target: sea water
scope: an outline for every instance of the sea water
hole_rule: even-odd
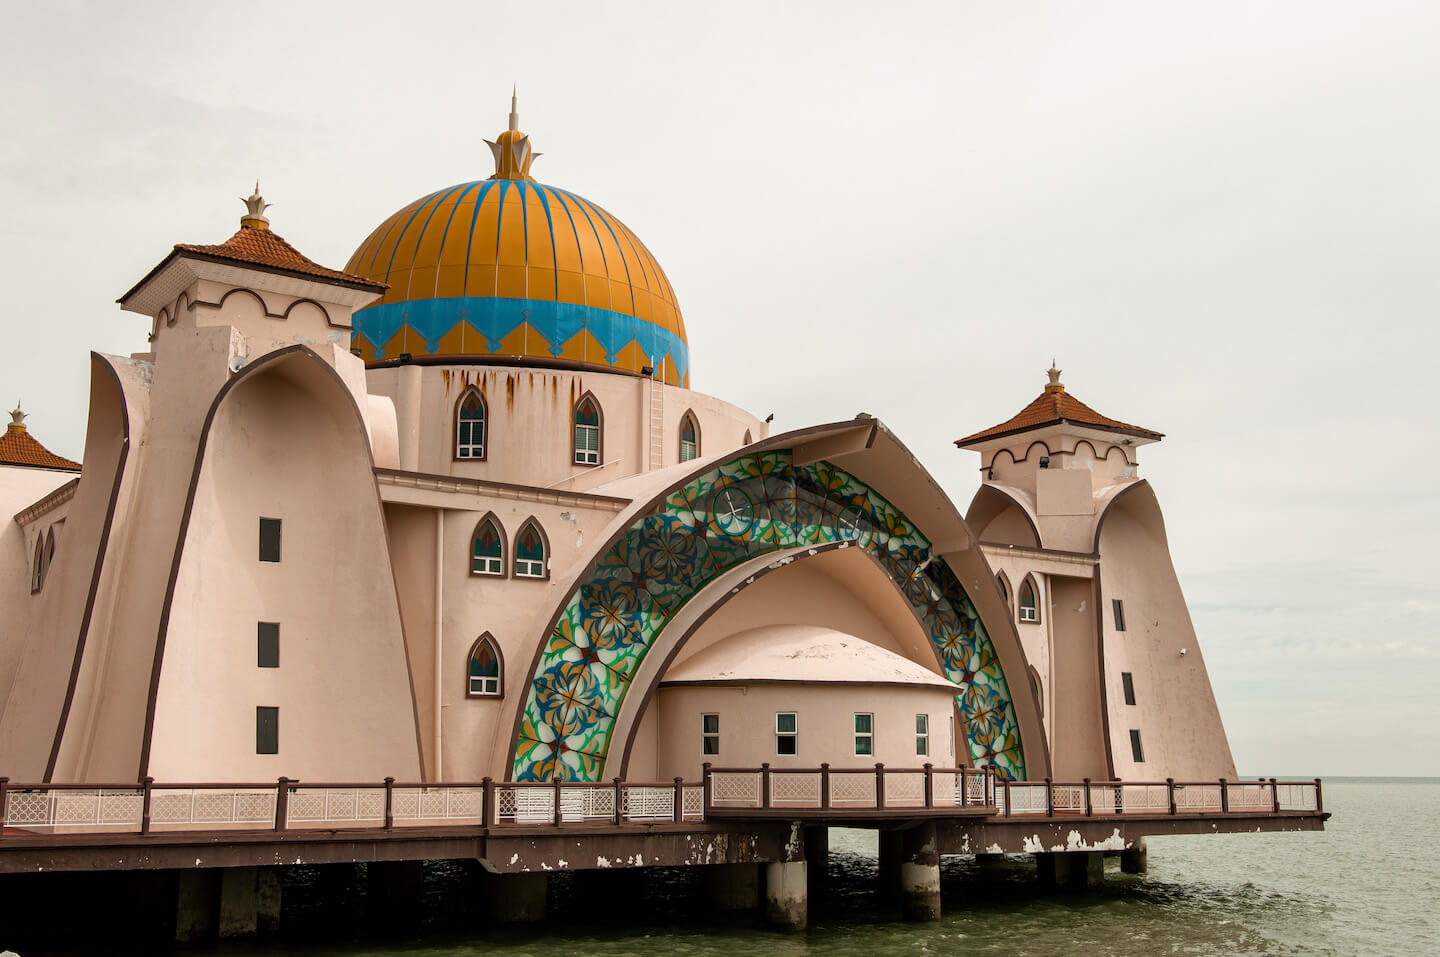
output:
[[[597,954],[609,957],[735,955],[770,957],[817,954],[864,957],[880,954],[1148,955],[1199,954],[1440,955],[1440,779],[1335,779],[1325,781],[1325,805],[1334,815],[1323,832],[1149,838],[1149,874],[1123,876],[1110,861],[1102,889],[1087,893],[1047,894],[1040,891],[1032,858],[1012,855],[1001,867],[981,869],[967,858],[945,859],[942,868],[943,919],[926,925],[901,922],[897,906],[878,896],[875,832],[832,829],[829,872],[810,897],[810,927],[804,934],[784,935],[769,929],[758,915],[711,913],[694,869],[561,875],[553,879],[546,920],[532,925],[488,928],[477,920],[479,886],[460,869],[433,866],[428,870],[423,926],[405,935],[380,937],[357,931],[373,901],[343,911],[319,906],[303,870],[287,876],[284,942],[223,944],[197,951],[238,955],[353,955],[435,957]]]

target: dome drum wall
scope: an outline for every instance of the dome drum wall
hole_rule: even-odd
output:
[[[586,370],[467,364],[451,359],[448,364],[384,366],[367,371],[368,391],[393,401],[400,444],[399,469],[576,492],[648,470],[651,441],[650,382],[636,376]],[[660,431],[661,468],[679,463],[682,418],[690,412],[697,424],[701,457],[743,447],[747,433],[754,441],[769,435],[767,425],[746,411],[714,397],[673,386],[660,386],[664,391]],[[602,435],[598,467],[574,463],[574,413],[576,404],[587,395],[599,406]],[[464,397],[473,391],[483,398],[485,422],[483,458],[457,455],[457,413]]]
[[[549,365],[582,366],[635,374],[652,365],[669,385],[689,385],[688,348],[682,319],[671,286],[649,250],[619,220],[593,204],[564,190],[524,180],[494,179],[457,185],[428,195],[393,214],[373,232],[350,259],[345,271],[389,284],[389,291],[375,304],[356,313],[353,345],[369,365],[394,362],[407,353],[413,360],[488,361],[495,358],[533,358]]]

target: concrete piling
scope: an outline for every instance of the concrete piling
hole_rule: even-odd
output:
[[[766,867],[765,893],[767,916],[771,924],[784,931],[793,932],[804,930],[807,925],[808,911],[807,878],[807,865],[805,861],[768,863]]]
[[[1077,851],[1071,852],[1041,853],[1036,855],[1038,877],[1042,886],[1049,890],[1072,891],[1084,891],[1098,887],[1103,883],[1104,865],[1104,852]]]
[[[714,909],[723,911],[756,910],[760,907],[761,865],[750,863],[710,865],[706,867],[706,886],[710,904]]]
[[[1148,870],[1148,847],[1145,837],[1137,837],[1130,846],[1120,853],[1120,864],[1122,872],[1132,874],[1145,874]]]
[[[919,922],[938,921],[941,915],[940,860],[934,823],[924,823],[902,832],[902,849],[899,876],[898,894],[904,916],[907,920]]]

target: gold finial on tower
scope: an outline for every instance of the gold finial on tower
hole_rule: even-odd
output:
[[[264,215],[264,211],[273,205],[265,202],[259,192],[257,179],[253,193],[250,197],[240,199],[247,207],[247,214],[242,217],[241,222],[242,228],[269,229],[269,220]]]
[[[493,141],[485,141],[492,151],[497,171],[489,179],[501,179],[531,181],[530,169],[532,162],[542,154],[533,151],[528,135],[520,132],[516,88],[512,88],[512,101],[508,129]]]
[[[27,431],[24,420],[27,416],[22,410],[20,401],[18,399],[16,408],[10,412],[12,420],[8,427],[9,431]]]
[[[1046,372],[1049,377],[1049,382],[1045,388],[1045,392],[1064,392],[1065,388],[1060,379],[1062,371],[1056,367],[1056,363],[1053,357],[1051,368]]]

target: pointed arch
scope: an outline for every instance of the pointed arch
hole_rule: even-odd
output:
[[[996,574],[996,584],[1004,600],[1007,611],[1013,614],[1013,610],[1011,602],[1012,596],[1012,588],[1009,580],[1005,572],[1002,570]]]
[[[536,580],[548,580],[550,551],[548,540],[539,522],[532,516],[525,521],[517,534],[514,549],[513,571],[514,577]]]
[[[471,647],[466,660],[466,697],[503,697],[504,681],[503,657],[499,645],[488,630],[480,636]]]
[[[477,522],[470,540],[470,575],[478,577],[506,577],[506,540],[503,526],[493,511],[488,513]]]
[[[1020,623],[1038,624],[1042,621],[1040,609],[1040,590],[1034,574],[1027,574],[1018,591],[1018,615]]]
[[[454,415],[455,439],[453,455],[454,460],[485,461],[487,457],[488,441],[488,406],[482,391],[471,385],[463,391],[457,400]]]
[[[32,594],[38,593],[42,588],[44,572],[44,534],[37,534],[32,565],[31,590]]]
[[[698,458],[700,454],[700,431],[698,422],[692,410],[687,410],[680,420],[678,461],[682,463]]]
[[[753,444],[752,434],[750,430],[746,429],[743,436],[742,443],[742,448]]]
[[[572,448],[572,460],[575,465],[597,466],[602,463],[604,454],[603,447],[604,429],[603,410],[599,402],[592,393],[587,391],[576,403],[573,411]]]

